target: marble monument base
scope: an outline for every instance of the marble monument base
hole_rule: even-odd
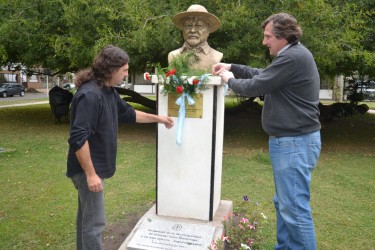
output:
[[[194,219],[164,216],[158,216],[156,213],[156,206],[154,205],[138,222],[132,231],[120,247],[119,250],[178,250],[182,249],[187,250],[195,250],[206,249],[211,244],[212,240],[218,239],[223,233],[224,228],[221,223],[225,216],[230,212],[232,212],[232,201],[221,200],[217,210],[212,221],[205,221]]]

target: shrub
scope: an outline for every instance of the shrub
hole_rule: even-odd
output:
[[[267,220],[267,218],[261,210],[261,207],[259,203],[250,201],[249,196],[244,196],[242,201],[236,209],[238,210],[234,213],[229,213],[225,216],[222,223],[224,227],[224,234],[218,239],[213,241],[208,249],[223,249],[225,246],[225,249],[258,249],[263,239],[262,234],[262,226]]]

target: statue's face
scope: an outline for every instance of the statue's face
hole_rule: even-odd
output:
[[[209,34],[209,27],[208,23],[203,20],[202,18],[196,17],[189,17],[184,21],[184,25],[183,34],[184,39],[189,45],[194,47],[206,42],[208,38]]]

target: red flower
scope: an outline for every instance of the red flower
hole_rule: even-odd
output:
[[[198,85],[200,81],[199,79],[195,79],[192,81],[193,85]]]
[[[176,73],[176,69],[173,69],[171,70],[166,73],[166,77],[168,77],[175,74]]]
[[[176,87],[176,92],[180,94],[183,92],[183,87],[179,85]]]
[[[144,74],[144,79],[148,81],[152,80],[151,79],[151,77],[149,73],[147,72],[145,73]]]

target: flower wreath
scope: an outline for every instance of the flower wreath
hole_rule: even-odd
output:
[[[180,106],[178,114],[178,123],[176,141],[176,145],[181,145],[184,123],[186,112],[185,97],[189,106],[195,104],[194,98],[198,91],[202,91],[208,88],[205,83],[209,74],[205,74],[201,71],[197,70],[192,70],[190,66],[197,61],[196,56],[192,53],[186,53],[175,57],[168,68],[157,67],[157,71],[156,75],[159,84],[163,84],[162,94],[166,95],[176,93],[182,95],[176,99],[176,104]],[[151,81],[151,76],[147,71],[144,75],[145,80]]]
[[[209,74],[205,74],[202,70],[192,70],[190,66],[196,59],[194,54],[190,53],[186,53],[175,57],[173,61],[171,62],[169,67],[165,68],[161,68],[159,64],[156,68],[156,73],[159,84],[163,84],[163,88],[162,93],[165,95],[177,93],[178,94],[186,94],[191,97],[194,97],[198,91],[202,91],[208,89],[205,83]],[[144,79],[150,81],[151,79],[151,74],[147,72],[144,75]]]

